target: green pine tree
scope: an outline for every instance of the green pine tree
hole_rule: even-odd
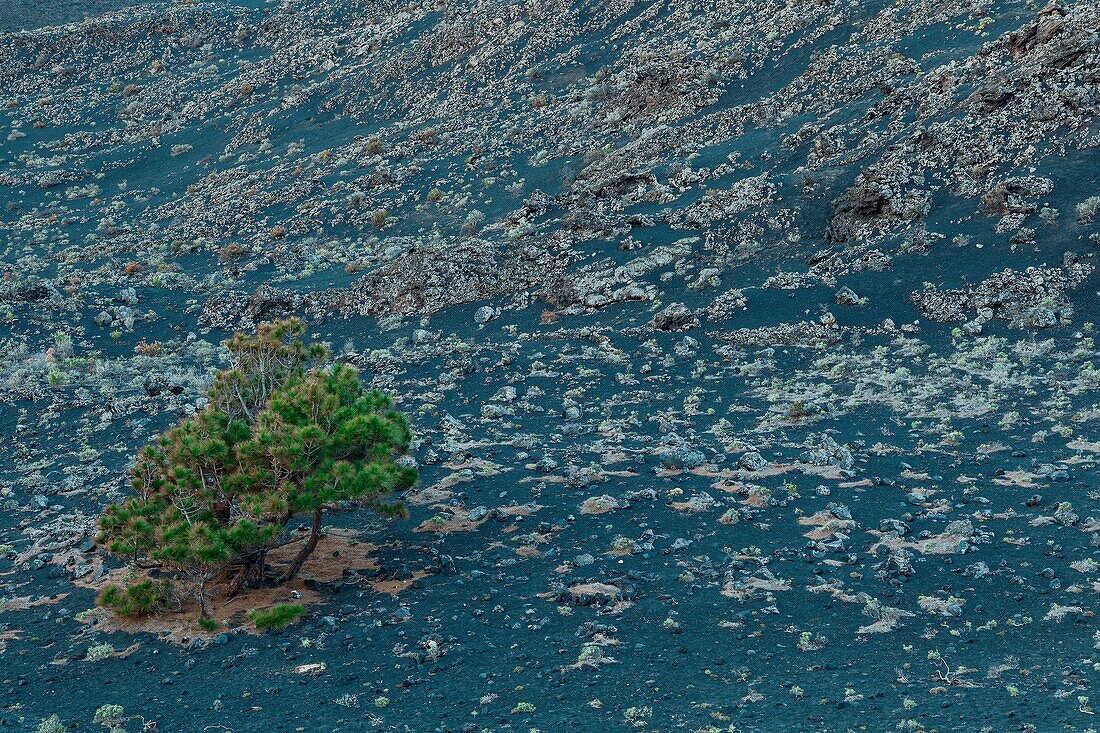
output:
[[[408,451],[412,435],[407,418],[395,410],[390,396],[362,387],[357,371],[349,365],[322,366],[328,350],[318,345],[305,346],[298,340],[303,324],[293,319],[261,325],[254,336],[237,335],[226,343],[233,363],[214,378],[207,407],[171,428],[138,454],[131,476],[135,494],[122,503],[108,506],[100,520],[100,539],[114,553],[129,555],[135,563],[162,568],[188,581],[205,619],[209,583],[220,576],[235,573],[234,588],[263,576],[267,553],[282,541],[288,522],[301,513],[311,516],[311,532],[278,582],[292,580],[318,544],[324,510],[350,503],[370,508],[388,517],[404,516],[404,506],[387,500],[393,492],[413,485],[418,473],[395,460]]]

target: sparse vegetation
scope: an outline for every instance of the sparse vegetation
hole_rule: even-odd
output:
[[[625,721],[635,727],[641,728],[646,726],[649,718],[652,717],[653,712],[651,708],[644,706],[643,707],[631,706],[625,710],[623,716]]]
[[[240,258],[244,253],[244,248],[240,243],[234,242],[230,242],[218,249],[218,262],[221,264],[226,264],[234,261]]]
[[[1079,224],[1091,224],[1099,211],[1100,213],[1100,196],[1092,196],[1077,204],[1076,209],[1076,217]]]
[[[274,631],[283,629],[298,621],[304,615],[305,609],[299,604],[281,604],[265,610],[252,610],[247,614],[249,619],[258,631]]]
[[[101,643],[88,648],[85,654],[85,660],[91,662],[104,660],[114,656],[116,649],[109,643]]]
[[[16,0],[0,5],[3,93],[0,241],[0,408],[6,463],[0,478],[0,660],[7,689],[0,729],[46,733],[449,730],[476,733],[594,731],[1045,731],[1096,733],[1093,681],[1100,671],[1095,591],[1100,588],[1100,350],[1096,338],[1100,201],[1095,172],[1099,3],[561,3],[372,3]],[[305,324],[276,336],[257,324],[294,314]],[[418,434],[407,449],[399,411],[414,417]],[[99,546],[88,536],[107,503]],[[403,489],[423,463],[424,485]]]
[[[122,617],[132,618],[149,615],[155,613],[163,608],[171,595],[171,583],[165,580],[158,583],[151,580],[143,580],[122,588],[110,584],[102,590],[97,599],[99,605],[109,608]]]
[[[383,143],[381,139],[378,135],[373,135],[367,139],[363,150],[370,155],[379,155],[383,150]]]
[[[42,720],[36,729],[36,733],[63,733],[66,729],[62,723],[58,715],[54,714],[48,718]]]
[[[93,717],[93,724],[98,724],[112,729],[117,727],[123,722],[125,714],[124,708],[120,705],[114,704],[106,704],[97,708]]]

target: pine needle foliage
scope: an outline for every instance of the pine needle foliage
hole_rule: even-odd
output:
[[[170,598],[171,591],[170,584],[167,580],[158,583],[148,580],[133,583],[123,588],[112,585],[105,587],[97,599],[99,605],[109,608],[122,617],[133,618],[151,615],[162,609]]]
[[[407,418],[397,411],[389,395],[364,388],[354,367],[345,364],[325,365],[329,350],[320,345],[305,346],[298,338],[305,329],[296,318],[261,325],[255,335],[237,335],[225,343],[231,358],[230,368],[217,374],[208,392],[209,405],[186,418],[139,452],[131,476],[135,494],[122,503],[107,506],[99,522],[99,539],[114,553],[130,556],[135,563],[159,567],[188,580],[205,618],[209,581],[230,572],[254,580],[263,576],[266,553],[283,540],[288,522],[298,515],[309,514],[312,527],[290,565],[278,581],[292,580],[317,545],[324,510],[349,503],[368,507],[387,517],[405,516],[405,508],[387,497],[417,481],[416,470],[397,461],[409,448],[412,435]]]

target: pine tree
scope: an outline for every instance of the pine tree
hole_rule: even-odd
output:
[[[357,370],[348,365],[321,366],[328,353],[321,345],[304,346],[297,338],[304,328],[294,319],[261,325],[255,337],[238,335],[226,343],[231,355],[231,367],[217,375],[210,389],[208,406],[174,426],[138,454],[131,476],[136,496],[107,507],[100,521],[100,539],[112,552],[131,556],[135,563],[150,564],[187,579],[205,618],[208,584],[217,577],[236,573],[234,586],[263,577],[267,553],[282,540],[289,520],[302,513],[311,516],[311,532],[278,582],[292,580],[318,544],[324,509],[350,503],[366,506],[388,517],[404,516],[404,506],[386,500],[394,491],[410,487],[417,479],[416,471],[395,461],[408,450],[412,435],[406,417],[395,410],[390,396],[362,387]],[[106,595],[117,599],[117,589]]]
[[[392,400],[381,392],[364,390],[354,368],[345,364],[297,375],[272,393],[268,406],[259,414],[252,439],[241,445],[240,454],[249,483],[280,486],[266,496],[277,499],[279,505],[272,508],[289,516],[308,512],[313,519],[309,538],[281,579],[292,579],[318,544],[323,509],[344,502],[358,502],[388,516],[404,516],[404,506],[383,500],[394,491],[410,487],[417,477],[416,470],[396,464],[392,457],[406,452],[412,437],[406,417],[394,410]]]

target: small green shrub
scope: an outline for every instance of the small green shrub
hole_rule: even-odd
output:
[[[89,647],[86,652],[85,659],[88,661],[99,661],[110,658],[115,655],[115,648],[109,643],[104,643]]]
[[[299,604],[279,604],[267,610],[250,610],[247,615],[257,630],[262,631],[280,630],[298,621],[304,615],[305,609]]]
[[[116,727],[123,721],[124,713],[124,709],[121,705],[113,704],[106,704],[98,708],[95,713],[93,719],[93,723],[103,725],[110,728]]]
[[[98,605],[109,608],[120,616],[131,618],[149,615],[161,609],[165,604],[170,594],[171,586],[168,580],[158,583],[150,580],[146,580],[121,588],[117,586],[106,586],[97,598]]]
[[[216,631],[220,626],[217,620],[207,617],[198,619],[198,623],[199,627],[206,631],[211,632]]]

